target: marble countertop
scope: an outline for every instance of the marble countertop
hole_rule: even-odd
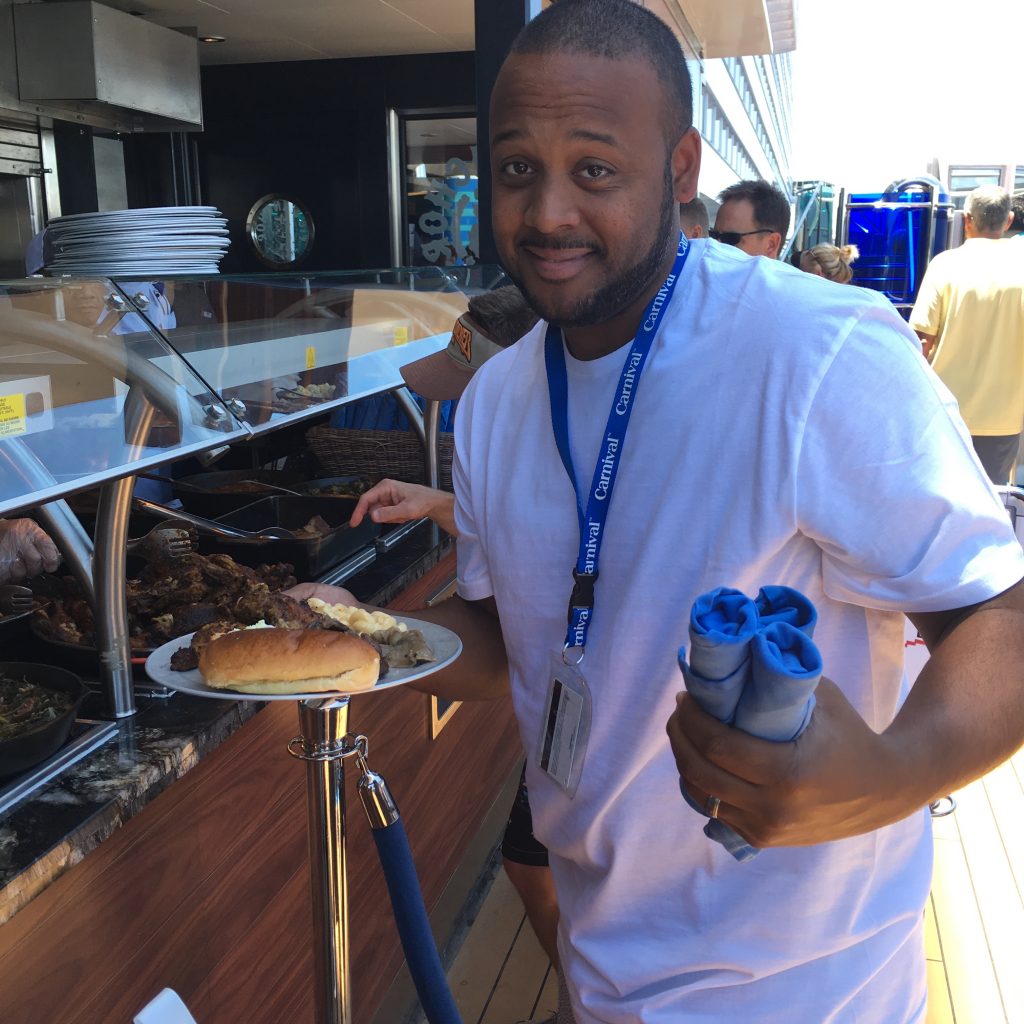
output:
[[[0,816],[0,925],[6,922],[56,879],[80,861],[156,796],[184,775],[266,705],[258,701],[210,700],[177,694],[167,699],[137,698],[137,715],[116,723],[116,733],[107,742]],[[429,526],[421,527],[388,556],[345,584],[362,600],[386,605],[396,594],[430,570],[451,547],[452,541],[443,534],[439,546]],[[81,712],[87,718],[102,718],[102,700],[98,694],[88,699]]]

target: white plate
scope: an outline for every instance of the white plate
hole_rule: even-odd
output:
[[[102,219],[125,217],[145,217],[149,215],[171,216],[178,215],[186,216],[209,212],[219,214],[218,208],[211,206],[166,206],[149,208],[134,208],[122,210],[91,212],[72,215],[65,215],[54,219],[54,223],[61,223],[94,219]]]
[[[198,670],[179,672],[170,668],[170,656],[179,649],[190,644],[194,632],[171,641],[158,648],[147,658],[145,668],[151,679],[176,691],[199,697],[218,699],[270,701],[316,699],[337,695],[323,692],[273,695],[251,694],[208,687]],[[396,614],[397,621],[406,623],[410,629],[419,629],[434,652],[436,661],[408,668],[392,668],[371,690],[362,690],[355,693],[372,693],[424,678],[451,664],[462,652],[462,641],[454,632],[440,625]]]

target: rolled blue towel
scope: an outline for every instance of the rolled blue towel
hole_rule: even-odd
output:
[[[689,629],[690,647],[689,664],[685,659],[685,649],[680,647],[679,662],[688,690],[705,711],[725,723],[731,723],[748,673],[750,643],[758,628],[758,613],[753,601],[740,591],[730,588],[718,588],[697,598],[691,610]]]
[[[758,619],[754,603],[742,592],[729,588],[717,588],[698,597],[691,610],[689,629],[691,647],[689,664],[686,659],[686,646],[679,647],[678,663],[683,675],[686,688],[703,710],[728,725],[732,722],[735,709],[748,678],[750,665],[749,648],[757,629]],[[704,808],[692,799],[680,780],[681,793],[693,809],[704,815]]]
[[[807,634],[787,622],[776,621],[759,631],[751,643],[751,674],[737,705],[734,722],[735,726],[757,737],[778,742],[788,742],[799,736],[810,721],[815,703],[814,692],[822,674],[823,667],[820,652]]]
[[[778,742],[794,740],[809,723],[814,708],[814,691],[822,673],[822,658],[811,638],[817,618],[815,607],[803,594],[787,586],[762,587],[754,603],[737,591],[722,587],[698,598],[691,612],[690,636],[692,645],[690,664],[686,664],[684,647],[679,650],[679,662],[688,690],[706,712],[753,735]],[[720,819],[709,819],[703,828],[706,835],[723,846],[739,863],[750,860],[760,852]],[[695,660],[715,671],[731,670],[730,676],[712,680],[694,671]],[[680,780],[681,793],[691,807],[707,818],[705,807],[693,800]],[[749,611],[744,601],[755,606],[752,635]]]
[[[753,602],[757,609],[760,626],[764,627],[778,621],[788,622],[804,632],[808,637],[812,637],[817,620],[817,612],[811,601],[798,590],[785,586],[775,585],[761,588]]]

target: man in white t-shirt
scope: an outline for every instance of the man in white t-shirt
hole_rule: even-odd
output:
[[[887,1024],[924,1021],[926,993],[922,925],[932,866],[927,804],[1005,760],[1024,739],[1019,665],[1024,661],[1024,555],[973,451],[951,396],[920,357],[916,339],[884,300],[706,240],[691,243],[669,299],[668,275],[681,260],[675,206],[695,195],[700,158],[685,64],[674,36],[655,16],[626,0],[559,0],[525,28],[500,73],[492,100],[493,223],[503,265],[544,321],[475,374],[456,416],[456,484],[460,596],[421,615],[456,629],[466,643],[462,659],[426,682],[436,692],[463,699],[512,693],[526,751],[535,833],[549,848],[561,912],[558,948],[578,1024],[710,1024],[860,1021]],[[709,718],[684,694],[675,658],[694,598],[717,585],[754,591],[765,583],[796,586],[816,603],[825,673],[811,725],[795,743],[763,742]],[[590,508],[612,485],[583,659],[575,676],[561,660],[570,595],[585,610],[588,571],[574,587],[573,570],[586,559]],[[762,852],[742,865],[703,835],[701,818],[680,797],[679,782]],[[932,653],[909,696],[903,672],[903,612],[910,613]],[[631,347],[653,338],[646,365],[636,372]],[[612,436],[618,477],[604,478]],[[567,422],[561,458],[552,424]],[[582,552],[577,491],[588,523]],[[613,418],[632,409],[624,436]]]

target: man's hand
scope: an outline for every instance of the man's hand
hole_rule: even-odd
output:
[[[805,845],[861,834],[902,819],[946,793],[955,791],[1002,763],[1024,743],[1024,711],[1020,667],[1024,662],[1024,580],[1005,592],[975,606],[909,616],[928,644],[931,656],[892,723],[880,735],[871,730],[834,684],[823,677],[816,692],[817,702],[809,727],[791,744],[763,741],[724,725],[701,711],[690,696],[681,695],[667,728],[681,776],[696,801],[712,795],[722,800],[718,816],[755,846]]]
[[[350,520],[350,526],[357,527],[367,514],[376,523],[400,523],[419,518],[428,517],[449,534],[456,535],[454,519],[454,496],[445,492],[414,484],[386,479],[380,482],[361,496]]]
[[[60,564],[60,553],[47,533],[32,520],[28,519],[0,520],[0,584],[8,583],[34,577],[45,571],[54,573]]]
[[[902,763],[888,740],[872,731],[834,683],[823,677],[816,691],[816,704],[810,725],[797,740],[785,744],[763,740],[723,724],[701,710],[692,696],[680,694],[667,728],[679,771],[691,795],[700,803],[712,794],[722,802],[717,816],[756,847],[809,845],[865,833],[905,817],[924,805],[923,799],[901,787]],[[687,813],[682,803],[678,813]]]

